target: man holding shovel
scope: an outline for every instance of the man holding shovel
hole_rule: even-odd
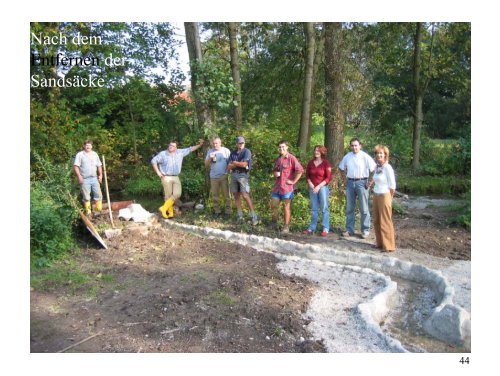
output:
[[[177,141],[171,141],[167,149],[157,154],[151,161],[152,167],[156,174],[160,177],[164,192],[164,205],[159,208],[159,210],[164,218],[172,218],[174,215],[173,207],[176,200],[179,199],[182,193],[182,188],[180,180],[178,176],[181,171],[183,158],[203,145],[204,140],[200,139],[197,145],[182,149],[177,149]]]

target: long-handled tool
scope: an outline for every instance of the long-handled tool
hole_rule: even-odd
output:
[[[107,178],[107,174],[106,169],[105,158],[103,154],[103,163],[104,177],[105,181],[106,195],[108,206],[108,210],[111,223],[113,229],[115,228],[113,220],[112,211],[112,206],[110,201],[108,185]]]

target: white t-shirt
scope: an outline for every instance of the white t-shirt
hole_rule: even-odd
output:
[[[76,156],[74,161],[74,165],[80,167],[80,173],[83,178],[93,177],[97,176],[97,167],[102,166],[102,164],[97,153],[93,151],[88,152],[82,150],[82,151],[78,152]]]
[[[374,189],[374,193],[381,194],[390,192],[390,189],[396,189],[396,184],[394,171],[392,167],[389,163],[386,163],[382,166],[377,166],[374,174],[373,179],[375,183]]]
[[[347,167],[347,178],[356,179],[364,178],[368,178],[370,172],[374,171],[376,164],[372,157],[365,152],[361,150],[358,153],[350,152],[345,155],[339,165],[339,168],[344,172]]]

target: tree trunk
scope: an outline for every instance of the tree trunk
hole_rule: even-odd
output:
[[[344,120],[342,89],[343,89],[343,66],[344,62],[342,24],[340,23],[324,23],[325,35],[325,95],[326,99],[325,116],[325,145],[328,150],[327,158],[331,163],[335,173],[344,153],[344,143],[343,145],[345,119]]]
[[[194,97],[199,129],[203,129],[205,127],[211,127],[212,123],[211,115],[208,109],[208,106],[201,101],[198,95],[198,88],[200,84],[198,81],[198,66],[202,61],[202,55],[201,44],[199,36],[198,26],[196,22],[185,22],[184,24],[186,35],[186,41],[188,49],[191,77],[191,90]]]
[[[130,86],[127,90],[127,95],[129,112],[131,123],[132,132],[133,150],[133,160],[134,164],[138,164],[139,160],[137,149],[137,148],[136,125],[133,111],[132,110],[132,102],[130,94]]]
[[[306,47],[304,83],[303,92],[302,103],[301,120],[299,132],[298,145],[301,152],[305,154],[309,143],[308,134],[310,134],[309,130],[310,126],[311,102],[313,79],[314,66],[315,48],[315,36],[314,25],[312,22],[303,23],[306,39]]]
[[[200,98],[198,94],[198,89],[200,84],[198,81],[198,67],[202,60],[201,42],[200,42],[198,26],[196,22],[185,22],[184,24],[190,64],[191,78],[191,90],[194,98],[199,131],[203,129],[205,134],[212,134],[210,130],[213,124],[211,114],[208,107]],[[205,170],[205,176],[204,193],[205,197],[208,197],[210,186],[209,170]]]
[[[420,168],[420,155],[421,133],[423,118],[423,112],[422,108],[423,102],[423,92],[420,75],[421,69],[421,50],[420,46],[422,37],[421,32],[422,23],[416,23],[416,30],[414,40],[414,57],[413,74],[414,100],[413,144],[413,150],[412,169],[415,174]]]
[[[233,22],[229,22],[228,27],[230,43],[230,54],[231,68],[233,81],[236,91],[233,99],[236,103],[234,110],[234,116],[235,126],[237,130],[242,129],[242,110],[241,89],[240,68],[239,57],[238,42],[237,40],[238,28],[237,24]]]
[[[312,118],[314,110],[315,104],[315,95],[316,83],[318,76],[319,68],[322,62],[324,54],[324,40],[325,38],[324,33],[324,29],[323,29],[319,40],[316,44],[316,49],[314,61],[313,74],[311,90],[311,103],[309,117],[309,124],[307,138],[309,144],[311,138],[313,125]],[[308,152],[310,146],[308,144]]]

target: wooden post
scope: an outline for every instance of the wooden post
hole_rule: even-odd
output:
[[[113,229],[115,228],[113,220],[111,204],[109,194],[108,184],[107,180],[107,176],[105,160],[105,156],[103,154],[103,165],[104,175],[105,181],[106,195],[108,206],[108,211],[111,222],[111,224]]]

